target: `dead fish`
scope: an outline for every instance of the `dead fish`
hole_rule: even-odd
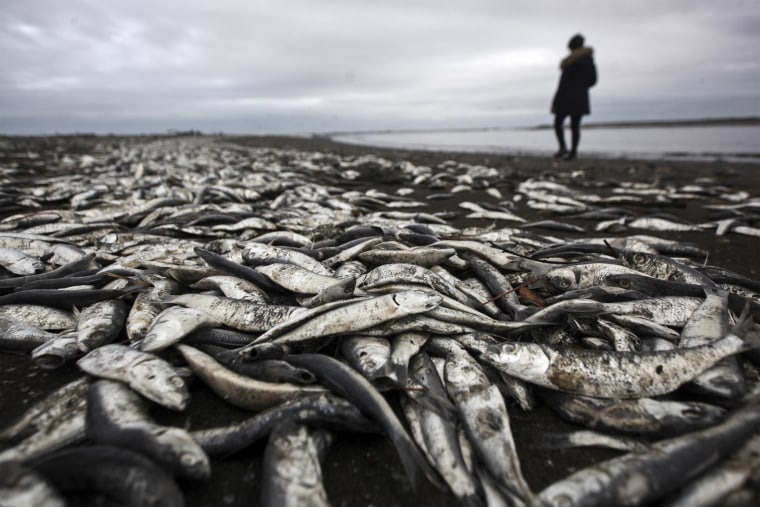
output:
[[[266,436],[276,426],[285,421],[301,422],[310,425],[364,433],[368,432],[375,433],[380,429],[367,419],[353,404],[342,398],[326,392],[321,394],[313,394],[283,402],[241,421],[218,427],[192,431],[191,435],[210,456],[228,456],[248,447]]]
[[[97,380],[90,385],[87,400],[87,436],[95,444],[116,446],[133,450],[149,457],[176,475],[193,479],[209,478],[211,472],[208,457],[192,438],[187,431],[181,428],[156,424],[149,416],[147,405],[142,398],[124,383],[111,380]]]
[[[539,392],[542,399],[565,420],[593,430],[658,437],[675,436],[712,426],[723,420],[726,414],[726,408],[698,401],[680,401],[646,397],[620,400],[591,397],[565,393],[553,390],[542,389]]]
[[[427,311],[439,305],[441,301],[440,296],[427,292],[410,290],[366,299],[355,299],[315,315],[301,324],[291,328],[291,324],[287,322],[279,328],[275,327],[261,335],[254,343],[260,343],[270,341],[281,344],[294,344],[338,334],[356,333],[388,321]],[[299,315],[298,321],[305,315]]]
[[[31,467],[49,480],[55,489],[65,494],[98,494],[115,499],[124,505],[141,505],[181,507],[185,505],[183,494],[171,476],[149,459],[133,451],[116,447],[93,445],[61,450],[43,457],[32,463]]]
[[[510,426],[510,421],[505,402],[497,387],[490,382],[476,361],[457,342],[437,338],[427,344],[438,348],[434,353],[444,353],[446,358],[444,383],[447,391],[456,406],[469,441],[485,467],[496,480],[500,491],[506,498],[519,504],[524,504],[532,500],[533,494],[530,487],[523,476],[519,459]]]
[[[177,348],[195,373],[219,396],[231,404],[247,410],[252,410],[256,411],[266,409],[285,401],[313,394],[318,394],[324,392],[324,388],[314,385],[300,385],[285,383],[275,383],[262,381],[247,377],[230,370],[223,366],[210,356],[190,346],[178,344]]]
[[[577,447],[596,447],[627,452],[630,451],[640,451],[648,449],[649,445],[638,438],[624,437],[587,430],[578,430],[569,432],[556,432],[542,431],[537,436],[535,442],[531,444],[531,448],[538,449],[561,449]]]
[[[242,255],[246,263],[250,266],[255,266],[277,262],[296,264],[306,269],[321,275],[328,276],[333,276],[333,270],[325,266],[320,262],[311,257],[296,250],[253,242],[247,242],[244,247]]]
[[[417,489],[423,476],[436,486],[440,485],[435,472],[410,437],[388,403],[367,380],[349,367],[334,358],[319,354],[304,353],[290,356],[286,359],[293,364],[311,370],[323,384],[355,404],[365,414],[383,428],[384,432],[396,449],[407,476],[412,486]]]
[[[13,248],[0,247],[0,266],[14,274],[22,276],[38,274],[45,271],[45,266],[39,259],[29,255],[20,250]]]
[[[86,440],[86,394],[80,391],[81,385],[69,385],[63,397],[66,402],[49,413],[43,413],[39,415],[31,428],[26,424],[23,429],[27,431],[31,429],[31,433],[23,435],[23,438],[0,452],[0,463],[9,460],[18,460],[26,462],[66,447],[81,444]],[[46,399],[43,405],[36,405],[37,409],[48,405],[55,397]]]
[[[136,342],[142,339],[155,318],[165,307],[165,301],[169,295],[177,293],[180,288],[180,284],[173,280],[170,280],[163,277],[150,277],[150,286],[137,294],[126,318],[126,330],[128,338],[132,342]]]
[[[224,296],[236,299],[240,299],[259,304],[268,304],[270,299],[269,295],[255,284],[247,280],[235,276],[225,275],[217,275],[204,278],[194,283],[190,288],[206,290],[219,290]]]
[[[324,485],[321,462],[334,439],[333,434],[323,429],[312,429],[303,424],[287,421],[272,430],[263,456],[262,505],[272,507],[299,507],[303,506],[316,507],[326,507],[330,505]]]
[[[391,346],[389,340],[383,337],[359,336],[348,336],[341,339],[341,350],[343,355],[351,366],[371,382],[373,382],[386,373],[391,354]],[[386,385],[380,382],[381,385],[375,384],[378,389]]]
[[[136,350],[121,344],[108,344],[93,350],[77,361],[77,365],[84,371],[96,377],[122,381],[147,398],[167,408],[175,410],[184,410],[189,400],[189,393],[183,379],[174,367],[166,361],[151,353]]]
[[[58,334],[49,332],[40,328],[12,318],[0,317],[0,349],[7,350],[12,350],[29,351],[57,337]]]
[[[157,315],[147,330],[143,339],[140,343],[140,350],[147,352],[155,352],[166,348],[178,342],[191,333],[199,329],[205,328],[218,327],[221,323],[204,311],[180,306],[170,306]]]
[[[656,278],[677,282],[695,284],[707,287],[714,287],[717,285],[708,277],[694,268],[667,256],[641,252],[620,252],[620,255],[625,265],[630,267],[640,272]]]
[[[53,338],[38,346],[30,352],[33,363],[43,369],[54,369],[59,368],[81,357],[85,354],[78,345],[78,338],[76,333],[64,333]]]
[[[297,306],[283,305],[257,304],[244,300],[206,294],[195,294],[189,293],[170,297],[166,302],[191,308],[206,314],[218,324],[222,324],[235,329],[248,332],[267,331],[306,310]],[[213,327],[211,324],[204,327]]]
[[[299,294],[310,295],[317,294],[326,287],[340,283],[341,279],[331,276],[322,275],[298,265],[289,263],[273,263],[257,266],[255,269],[268,277],[275,283],[291,292]]]
[[[729,332],[728,317],[728,292],[718,289],[706,289],[705,299],[689,318],[682,329],[678,347],[693,347],[708,344],[720,339]],[[723,359],[710,368],[701,373],[692,380],[688,387],[709,395],[716,396],[727,399],[736,399],[743,395],[745,390],[744,376],[736,357],[731,356]]]
[[[716,463],[722,457],[734,451],[754,433],[760,423],[760,407],[755,403],[737,411],[722,423],[706,429],[653,443],[648,450],[632,452],[579,470],[547,487],[538,494],[538,505],[591,506],[628,505],[639,505],[658,499]]]
[[[7,507],[25,507],[29,506],[42,507],[66,507],[66,502],[63,496],[40,474],[17,460],[0,461],[0,505]]]
[[[77,337],[77,345],[82,352],[87,352],[98,347],[115,341],[123,329],[128,311],[128,305],[121,299],[108,299],[88,306],[78,312]]]
[[[73,407],[81,404],[85,400],[88,388],[88,379],[83,376],[56,389],[26,409],[24,413],[9,425],[0,430],[0,441],[16,440],[21,437],[37,432],[46,433],[55,421]]]
[[[476,348],[482,359],[505,373],[544,387],[590,396],[609,398],[633,398],[666,394],[675,390],[721,359],[756,346],[757,338],[747,334],[747,341],[732,332],[721,339],[704,346],[666,351],[638,352],[621,352],[575,349],[562,349],[548,345],[529,343],[501,343],[495,346],[486,344]]]
[[[414,384],[421,386],[424,390],[407,390],[401,400],[403,409],[410,426],[411,432],[430,462],[438,471],[450,489],[462,504],[472,507],[484,506],[481,488],[478,481],[467,468],[459,441],[456,420],[447,413],[431,408],[440,399],[447,399],[445,388],[430,358],[425,353],[419,353],[412,359],[411,370]],[[429,395],[434,400],[425,400]]]
[[[755,435],[742,445],[740,449],[735,452],[722,462],[718,463],[686,485],[667,502],[668,507],[706,507],[722,505],[732,505],[730,496],[745,486],[754,489],[752,485],[760,463],[760,437]],[[756,497],[756,491],[751,494]]]
[[[20,321],[35,327],[50,331],[71,330],[76,328],[77,324],[77,320],[72,311],[62,310],[54,307],[32,304],[6,304],[0,306],[0,318],[7,318]]]
[[[358,259],[372,265],[380,265],[393,263],[414,264],[428,268],[445,263],[445,262],[457,253],[454,249],[445,248],[423,247],[424,246],[397,248],[383,248],[383,244],[378,244],[377,247],[363,252],[358,255]]]

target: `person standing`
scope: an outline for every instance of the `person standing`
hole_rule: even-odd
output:
[[[592,48],[584,46],[584,37],[576,33],[567,44],[571,53],[560,61],[561,76],[558,87],[553,99],[551,111],[555,116],[554,121],[554,129],[559,145],[559,150],[553,157],[568,160],[576,159],[580,136],[581,116],[590,114],[589,88],[595,85],[597,81],[597,73],[594,61]],[[571,136],[571,148],[568,152],[564,132],[564,121],[570,116]]]

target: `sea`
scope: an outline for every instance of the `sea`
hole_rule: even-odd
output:
[[[659,159],[742,162],[760,163],[760,125],[712,125],[708,126],[668,126],[582,127],[579,157]],[[442,151],[520,154],[529,155],[549,155],[557,151],[557,143],[552,128],[485,128],[479,129],[412,131],[359,132],[331,135],[331,139],[347,143],[381,147]],[[569,129],[566,133],[566,141],[570,141]]]

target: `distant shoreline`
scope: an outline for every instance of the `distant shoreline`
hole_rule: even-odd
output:
[[[760,126],[760,116],[752,116],[748,117],[731,117],[687,119],[653,120],[601,122],[584,122],[583,127],[592,129],[597,128],[634,128],[661,127],[665,128],[686,127],[721,126]],[[541,124],[533,126],[495,126],[448,128],[382,129],[345,131],[339,131],[311,134],[312,137],[333,139],[346,136],[392,134],[422,133],[437,132],[475,132],[521,130],[544,130],[553,128],[552,124]]]
[[[656,127],[692,127],[715,126],[747,126],[760,125],[760,117],[731,117],[727,118],[712,118],[669,120],[653,120],[631,121],[607,122],[594,122],[584,123],[583,128],[633,128]],[[554,128],[549,124],[543,124],[530,128],[537,130]]]

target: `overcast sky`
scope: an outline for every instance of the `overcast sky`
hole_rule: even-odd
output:
[[[296,133],[383,129],[529,126],[550,121],[549,105],[559,77],[558,61],[566,55],[568,38],[580,31],[594,51],[600,82],[591,92],[592,121],[760,115],[760,0],[575,0],[269,0],[5,0],[0,10],[0,133],[146,133],[189,128],[234,133]]]

